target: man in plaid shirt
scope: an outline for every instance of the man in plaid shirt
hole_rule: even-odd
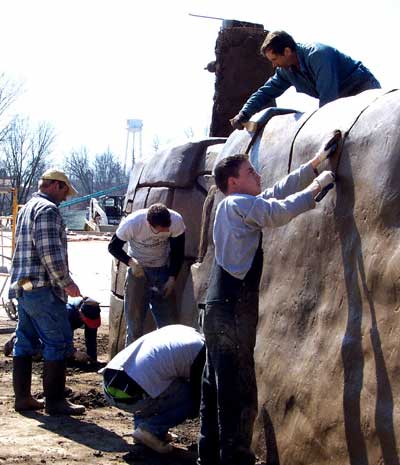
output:
[[[64,172],[51,169],[44,173],[39,182],[39,190],[21,210],[18,215],[16,231],[16,244],[11,267],[11,280],[9,298],[18,298],[18,322],[16,332],[16,340],[13,352],[13,384],[15,396],[15,411],[39,410],[44,407],[44,403],[33,398],[31,392],[32,357],[42,345],[44,362],[43,383],[46,412],[50,414],[82,414],[85,407],[72,404],[65,399],[65,358],[73,349],[72,341],[73,336],[66,308],[67,296],[76,297],[81,295],[79,288],[72,279],[69,273],[65,225],[57,205],[69,196],[77,194]]]

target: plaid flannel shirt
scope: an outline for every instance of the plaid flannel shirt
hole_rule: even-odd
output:
[[[64,222],[57,205],[44,194],[39,192],[34,194],[32,198],[20,211],[17,218],[16,237],[16,244],[11,267],[11,275],[9,295],[10,299],[21,295],[22,283],[27,280],[31,282],[33,289],[50,285],[56,295],[66,302],[67,298],[64,288],[73,282],[69,274],[67,248],[67,240]]]

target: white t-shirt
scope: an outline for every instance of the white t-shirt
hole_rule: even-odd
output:
[[[182,325],[169,325],[142,336],[116,355],[108,364],[106,368],[117,370],[122,370],[135,381],[153,398],[159,397],[177,377],[189,379],[191,365],[204,345],[204,337],[194,328]]]
[[[147,219],[148,208],[135,211],[126,217],[119,226],[116,231],[116,236],[121,240],[128,243],[128,255],[138,260],[142,266],[155,267],[160,267],[166,265],[168,261],[169,251],[169,238],[178,236],[184,233],[185,227],[182,216],[173,210],[169,210],[171,217],[171,225],[168,232],[164,232],[154,233]]]

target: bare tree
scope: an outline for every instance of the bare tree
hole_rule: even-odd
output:
[[[0,144],[0,167],[5,174],[11,178],[13,186],[18,188],[18,203],[25,203],[28,197],[37,186],[37,182],[41,174],[46,168],[52,150],[52,146],[55,138],[54,129],[48,122],[41,122],[35,127],[31,126],[29,119],[20,117],[15,117],[10,126],[4,139]]]
[[[21,93],[22,85],[17,83],[11,79],[4,73],[0,73],[0,143],[4,140],[11,126],[13,117],[7,117],[7,113],[10,108],[16,99]]]
[[[83,146],[78,150],[73,150],[64,160],[64,170],[69,176],[72,182],[77,189],[80,195],[87,195],[93,193],[94,189],[94,174],[91,167],[87,148]]]
[[[109,149],[106,152],[96,155],[94,163],[94,182],[95,190],[98,191],[126,183],[128,179],[119,161]]]

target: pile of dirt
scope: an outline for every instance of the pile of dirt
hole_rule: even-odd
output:
[[[87,408],[96,409],[94,408],[104,407],[108,405],[100,389],[92,388],[88,390],[90,391],[84,392],[73,393],[69,397],[70,401],[77,404],[83,405]]]

